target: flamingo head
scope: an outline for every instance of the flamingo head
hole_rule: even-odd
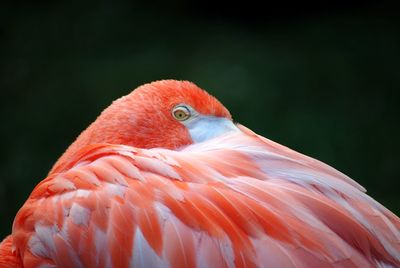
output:
[[[158,147],[172,149],[176,149],[194,143],[201,142],[227,132],[237,130],[227,109],[215,98],[191,82],[170,80],[163,80],[141,86],[128,95],[114,102],[109,108],[104,111],[97,121],[96,126],[99,130],[95,132],[95,142],[105,142],[123,144],[141,148],[154,148]]]

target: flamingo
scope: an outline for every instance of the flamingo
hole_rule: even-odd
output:
[[[54,165],[47,177],[38,184],[15,217],[11,234],[0,243],[0,267],[400,267],[400,218],[366,194],[363,187],[336,169],[256,134],[242,125],[233,123],[230,113],[219,101],[191,82],[170,80],[163,80],[141,86],[128,95],[115,101],[83,132]]]

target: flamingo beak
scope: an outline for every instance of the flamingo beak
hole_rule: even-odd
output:
[[[236,131],[240,131],[238,127],[229,119],[223,117],[205,116],[200,115],[195,118],[185,123],[185,125],[187,128],[194,143],[199,143],[219,136],[228,133]]]

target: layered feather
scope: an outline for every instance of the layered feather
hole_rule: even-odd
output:
[[[21,259],[25,267],[353,267],[400,266],[400,219],[364,193],[364,189],[345,175],[324,164],[257,135],[242,126],[242,132],[226,135],[176,151],[164,149],[139,149],[127,146],[106,144],[91,145],[80,150],[75,157],[51,174],[36,187],[15,218],[12,235],[17,254]]]

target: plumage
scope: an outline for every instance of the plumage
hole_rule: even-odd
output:
[[[85,131],[60,159],[46,178],[38,184],[15,217],[12,234],[0,245],[0,267],[314,267],[400,267],[400,221],[398,217],[367,195],[364,188],[348,177],[324,163],[301,154],[258,135],[241,125],[236,125],[238,131],[229,131],[201,142],[194,143],[185,125],[171,120],[169,111],[178,103],[187,103],[202,115],[231,120],[229,112],[216,100],[190,83],[168,80],[145,85],[112,105]],[[133,122],[129,115],[133,110],[135,119],[143,115],[152,121]],[[156,99],[149,101],[146,91]],[[132,126],[120,125],[131,121]],[[121,133],[112,135],[113,130]],[[149,143],[143,138],[149,136]]]

